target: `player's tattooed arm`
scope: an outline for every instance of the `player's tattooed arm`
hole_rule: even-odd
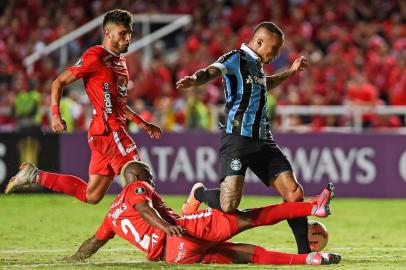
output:
[[[64,258],[64,260],[69,261],[82,261],[87,259],[90,257],[100,249],[104,244],[108,242],[108,240],[101,240],[97,239],[94,235],[92,237],[86,240],[80,247],[74,255],[67,257]]]
[[[274,75],[268,76],[266,76],[266,85],[268,90],[270,90],[276,87],[282,83],[284,81],[293,75],[291,71],[290,70],[286,70],[286,71]]]
[[[219,68],[212,66],[206,67],[208,68],[198,70],[196,73],[191,76],[186,76],[177,82],[176,85],[177,88],[188,88],[192,86],[205,84],[209,81],[214,79],[222,74],[220,69]]]
[[[267,89],[270,90],[276,87],[282,83],[284,81],[298,72],[303,70],[309,67],[310,65],[310,61],[306,58],[302,56],[301,57],[296,59],[288,70],[282,72],[271,76],[266,76],[266,81]]]
[[[140,214],[143,218],[145,220],[151,225],[171,236],[181,236],[185,234],[186,232],[183,227],[175,225],[172,225],[163,219],[162,218],[156,210],[152,206],[151,202],[147,201],[144,201],[137,203],[134,207],[135,210],[140,213]]]

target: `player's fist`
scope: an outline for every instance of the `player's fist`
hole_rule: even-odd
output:
[[[196,85],[196,77],[194,76],[185,76],[185,77],[181,79],[176,83],[176,87],[177,89],[184,88],[188,88],[194,85]]]
[[[146,121],[142,123],[141,122],[140,127],[143,129],[148,133],[151,138],[156,139],[160,139],[162,136],[162,131],[160,127],[152,123],[146,122]]]
[[[67,127],[65,120],[60,116],[62,115],[57,114],[56,115],[52,115],[52,128],[54,132],[59,133],[65,131],[66,131]]]
[[[176,225],[174,226],[170,226],[166,228],[165,233],[171,236],[183,236],[186,232],[186,230],[181,226]]]
[[[309,60],[303,56],[300,56],[302,57],[296,59],[291,66],[290,70],[294,73],[292,74],[298,73],[296,72],[301,71],[309,67],[311,64]]]

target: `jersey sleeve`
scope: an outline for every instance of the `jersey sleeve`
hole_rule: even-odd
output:
[[[138,181],[134,183],[128,188],[126,196],[128,204],[132,207],[136,205],[138,203],[146,200],[151,201],[152,201],[152,197],[153,191],[151,187],[146,183],[141,181]]]
[[[235,50],[225,54],[212,64],[209,66],[212,66],[220,69],[222,73],[222,75],[229,74],[237,74],[239,71],[239,55],[238,51]]]
[[[112,229],[108,221],[108,219],[106,216],[103,222],[98,229],[95,235],[96,238],[100,240],[108,240],[114,237],[115,233]]]
[[[74,74],[77,79],[82,78],[90,75],[97,71],[99,69],[101,61],[99,55],[93,51],[86,51],[82,56],[75,64],[75,65],[68,67],[67,69]]]

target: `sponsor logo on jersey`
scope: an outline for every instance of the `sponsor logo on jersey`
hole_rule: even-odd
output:
[[[125,63],[123,62],[113,62],[113,64],[114,70],[119,71],[126,70],[127,68]]]
[[[126,210],[127,210],[127,205],[124,203],[122,203],[118,208],[113,211],[114,212],[108,215],[108,216],[115,220],[118,219],[121,214]]]
[[[186,254],[186,250],[184,242],[180,242],[178,246],[178,253],[174,261],[174,262],[178,262],[182,260],[185,256]]]
[[[237,171],[241,169],[242,167],[242,165],[240,159],[236,158],[234,159],[230,162],[230,168],[235,171]]]
[[[113,110],[112,102],[111,99],[111,95],[109,87],[109,84],[106,82],[105,81],[103,85],[104,91],[104,108],[106,113],[108,114],[112,114]]]
[[[254,76],[248,75],[246,81],[247,84],[254,84],[252,83],[256,84],[265,85],[266,81],[265,82],[265,78],[261,78],[257,76]]]
[[[135,150],[136,148],[137,150],[137,146],[134,144],[130,144],[129,147],[127,147],[125,151],[127,152],[125,153],[129,153]]]

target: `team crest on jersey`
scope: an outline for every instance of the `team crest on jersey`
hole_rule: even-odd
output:
[[[74,65],[74,67],[79,67],[83,65],[83,61],[82,57],[77,60],[77,61]]]
[[[240,159],[236,158],[234,160],[233,158],[231,162],[230,163],[230,168],[235,171],[239,171],[242,167],[242,165]]]
[[[124,76],[119,76],[117,80],[117,82],[118,92],[119,92],[121,96],[126,97],[127,95],[127,78]]]
[[[135,193],[141,195],[141,194],[145,194],[145,188],[143,187],[139,187],[135,189]]]

